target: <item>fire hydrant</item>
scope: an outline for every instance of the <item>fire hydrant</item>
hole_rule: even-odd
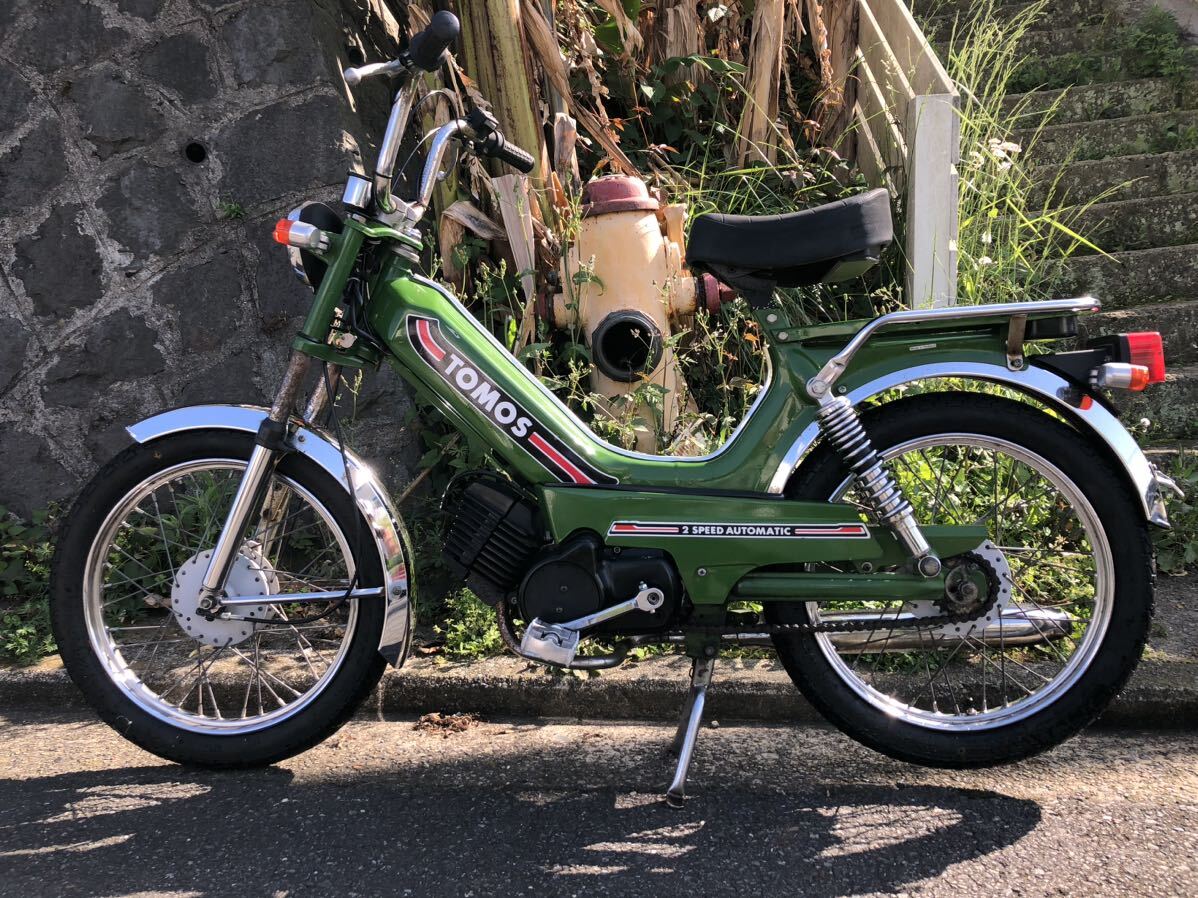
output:
[[[540,305],[540,315],[556,328],[581,330],[592,357],[591,387],[613,410],[645,382],[659,386],[660,402],[638,401],[634,417],[636,449],[656,455],[661,435],[672,435],[682,414],[698,414],[668,337],[701,307],[714,312],[734,294],[709,275],[690,276],[683,264],[683,230],[687,207],[682,204],[660,205],[640,179],[616,175],[591,180],[582,190],[582,218],[577,238],[562,261],[561,291]],[[676,454],[694,454],[685,437],[673,447]]]

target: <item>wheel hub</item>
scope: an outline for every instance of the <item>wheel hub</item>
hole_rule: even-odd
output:
[[[171,595],[171,609],[180,627],[196,641],[215,646],[238,645],[253,635],[258,624],[247,620],[209,618],[199,612],[199,600],[202,589],[202,581],[212,554],[210,549],[194,555],[180,566],[176,573]],[[251,542],[243,547],[235,560],[226,585],[226,592],[230,595],[252,596],[277,594],[279,590],[278,578],[262,554],[258,545]],[[275,609],[268,604],[237,607],[233,613],[240,617],[266,619],[275,616]]]

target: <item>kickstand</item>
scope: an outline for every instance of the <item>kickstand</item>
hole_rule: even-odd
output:
[[[691,684],[683,707],[680,721],[669,750],[679,756],[674,778],[666,793],[666,801],[671,807],[682,808],[687,777],[704,709],[707,690],[711,681],[715,658],[695,658],[692,663]]]

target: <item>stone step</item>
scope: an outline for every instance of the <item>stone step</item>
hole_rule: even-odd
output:
[[[1185,302],[1198,299],[1198,244],[1181,245],[1118,253],[1111,257],[1093,256],[1079,256],[1066,261],[1064,274],[1056,282],[1054,292],[1064,296],[1088,294],[1098,297],[1107,311],[1170,302]]]
[[[1151,385],[1141,393],[1116,392],[1114,400],[1125,425],[1135,425],[1141,418],[1148,418],[1152,425],[1148,432],[1148,438],[1155,442],[1172,439],[1188,440],[1198,437],[1198,366],[1182,366],[1168,371],[1166,382]]]
[[[1018,48],[1022,54],[1030,56],[1055,56],[1072,53],[1089,53],[1104,45],[1102,28],[1094,27],[1069,27],[1067,28],[1049,28],[1028,30],[1019,41]],[[938,32],[932,40],[933,49],[942,61],[947,61],[952,45],[961,46],[963,34],[958,34],[957,40],[949,44],[953,34],[951,27],[942,33]]]
[[[1162,335],[1167,367],[1183,367],[1198,364],[1198,299],[1186,302],[1177,302],[1164,305],[1155,304],[1103,312],[1082,318],[1081,322],[1089,335],[1099,335],[1140,331],[1159,331]]]
[[[1008,83],[1008,92],[1015,93],[1059,89],[1072,86],[1095,83],[1112,83],[1125,79],[1125,69],[1123,57],[1116,52],[1096,48],[1085,52],[1067,52],[1062,54],[1046,55],[1031,54],[1024,56]]]
[[[1130,116],[1099,122],[1081,122],[1050,125],[1035,133],[1015,131],[1012,136],[1038,164],[1045,164],[1177,151],[1198,147],[1198,110],[1179,110]]]
[[[913,6],[914,17],[925,34],[942,34],[946,36],[952,31],[954,21],[964,25],[979,6],[974,0],[942,0],[938,2],[907,4]],[[1054,0],[1050,7],[1032,26],[1032,30],[1053,30],[1066,21],[1076,27],[1102,22],[1109,14],[1107,3],[1102,0]],[[998,5],[994,8],[994,17],[1000,21],[1008,21],[1033,6],[1035,2],[1012,2]]]
[[[1110,202],[1095,203],[1073,217],[1066,215],[1071,227],[1106,252],[1114,254],[1119,252],[1198,243],[1198,193],[1181,194]],[[1085,248],[1078,248],[1077,253],[1084,254],[1091,252]]]
[[[1191,462],[1198,463],[1198,441],[1178,439],[1164,441],[1143,447],[1148,460],[1168,474],[1180,456],[1187,456]]]
[[[1104,202],[1161,196],[1198,191],[1198,148],[1168,153],[1126,156],[1041,167],[1033,172],[1039,186],[1031,195],[1032,208],[1041,207],[1051,186],[1056,203],[1066,201],[1083,202],[1101,196]]]
[[[1013,124],[1018,128],[1021,118],[1030,119],[1033,126],[1038,126],[1043,115],[1052,110],[1050,124],[1056,125],[1079,122],[1107,120],[1158,112],[1198,108],[1198,84],[1194,80],[1183,82],[1162,78],[1150,78],[1105,83],[1083,84],[1061,89],[1035,91],[1007,96],[1003,105],[1004,110],[1015,117]]]

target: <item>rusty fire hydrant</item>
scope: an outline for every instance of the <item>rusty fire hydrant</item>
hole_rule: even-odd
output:
[[[562,261],[561,290],[540,305],[540,313],[554,328],[579,328],[592,357],[591,388],[613,409],[646,381],[663,388],[659,409],[639,401],[635,416],[636,449],[655,455],[661,435],[672,434],[682,414],[696,412],[669,338],[675,327],[684,325],[699,307],[714,312],[734,294],[709,275],[691,276],[683,264],[684,204],[661,205],[640,179],[624,176],[608,176],[589,181],[582,193],[582,217],[577,238]],[[685,440],[674,449],[688,454]]]

